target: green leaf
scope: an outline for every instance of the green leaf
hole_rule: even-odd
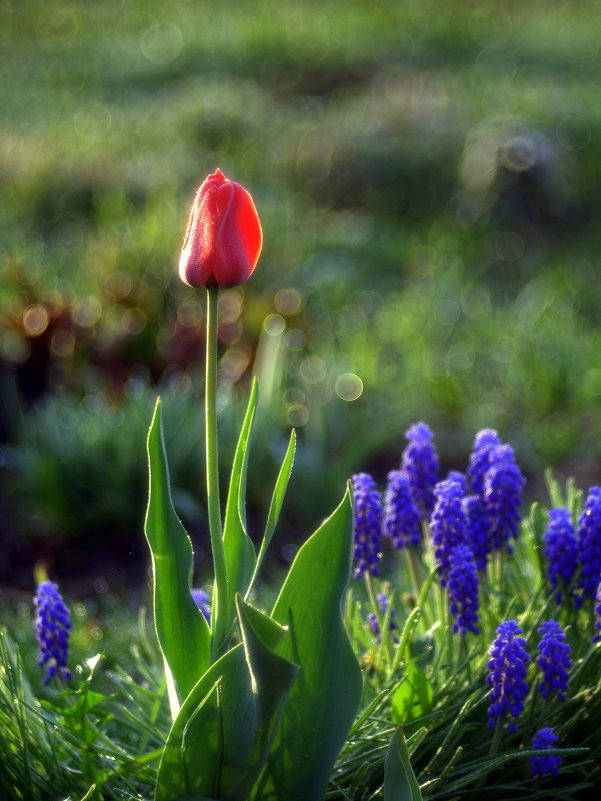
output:
[[[171,497],[168,468],[162,426],[160,399],[158,399],[148,437],[150,484],[145,530],[152,556],[154,584],[154,612],[157,635],[167,668],[170,690],[169,694],[173,718],[177,713],[181,700],[186,697],[209,666],[210,658],[210,629],[189,591],[193,561],[192,544],[174,510]]]
[[[400,726],[393,736],[386,755],[384,769],[384,791],[383,795],[384,801],[422,801],[421,792],[410,763],[410,758],[402,728]]]
[[[243,642],[229,651],[209,668],[185,701],[169,735],[158,772],[155,801],[171,801],[179,796],[198,795],[225,801],[245,801],[263,766],[278,726],[287,697],[298,671],[297,666],[272,651],[268,645],[286,635],[285,629],[261,613],[246,605],[238,596],[236,600]]]
[[[433,693],[431,685],[426,675],[415,662],[410,662],[407,666],[404,679],[392,697],[392,718],[396,724],[406,724],[430,712],[432,708]]]
[[[249,585],[249,591],[252,586],[257,575],[265,553],[273,535],[278,520],[291,472],[294,459],[296,440],[296,435],[294,430],[292,430],[288,447],[277,478],[271,502],[263,540],[261,545],[252,579]]]
[[[276,738],[265,768],[250,797],[255,801],[276,801],[287,800],[322,801],[331,771],[353,720],[360,701],[362,686],[361,672],[342,623],[343,600],[350,580],[353,538],[351,497],[348,489],[341,504],[299,551],[274,607],[272,617],[291,631],[277,647],[275,652],[300,665],[299,676],[290,693]]]
[[[227,501],[223,537],[227,576],[227,619],[223,630],[229,632],[233,624],[234,614],[234,600],[236,593],[246,594],[255,565],[256,557],[253,544],[246,530],[245,509],[245,495],[248,449],[257,401],[258,385],[254,379],[248,406],[241,430],[233,462]]]

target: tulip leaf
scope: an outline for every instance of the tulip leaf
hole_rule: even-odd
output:
[[[227,581],[227,619],[223,631],[229,632],[233,624],[234,616],[234,600],[236,593],[246,594],[255,565],[256,557],[253,544],[246,530],[245,507],[245,496],[248,449],[257,401],[258,385],[254,379],[248,406],[239,437],[233,463],[227,500],[223,539],[226,563]]]
[[[422,801],[421,791],[410,763],[409,753],[402,728],[398,727],[392,738],[385,758],[384,771],[384,780],[383,801]]]
[[[269,645],[288,635],[284,627],[244,603],[238,594],[236,601],[243,642],[231,649],[210,667],[186,699],[173,725],[163,752],[157,779],[155,801],[171,801],[175,798],[188,795],[215,798],[221,801],[244,801],[262,770],[274,738],[289,691],[295,680],[299,668],[282,656],[276,655]]]
[[[359,705],[362,688],[361,671],[346,634],[342,620],[343,601],[350,579],[353,538],[351,495],[348,489],[340,505],[298,552],[275,605],[272,617],[281,624],[289,627],[289,634],[277,645],[276,652],[300,666],[298,678],[290,693],[275,740],[263,772],[250,797],[254,801],[276,801],[298,799],[305,801],[322,801],[332,769]]]
[[[158,399],[148,437],[148,450],[150,481],[149,495],[145,526],[145,532],[151,550],[154,582],[154,619],[159,642],[166,664],[172,713],[175,718],[182,699],[186,697],[209,666],[210,658],[210,628],[190,593],[190,584],[193,561],[192,543],[175,512],[171,497],[168,467],[163,434],[160,399]]]
[[[287,487],[292,469],[294,459],[296,442],[296,435],[294,430],[292,430],[288,447],[280,469],[273,493],[267,520],[265,532],[258,556],[253,576],[249,586],[249,590],[253,585],[263,559],[265,553],[273,535],[279,516]]]
[[[432,687],[424,671],[414,662],[407,664],[405,676],[392,698],[392,718],[396,724],[406,724],[428,714],[431,710],[433,702],[433,694]]]

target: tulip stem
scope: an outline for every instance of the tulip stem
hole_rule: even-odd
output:
[[[219,292],[217,287],[207,288],[206,380],[205,388],[206,457],[207,499],[209,525],[215,575],[212,622],[213,633],[212,642],[213,657],[218,650],[223,641],[227,598],[227,582],[226,565],[222,529],[219,487],[217,422],[216,403],[217,377],[217,343]]]

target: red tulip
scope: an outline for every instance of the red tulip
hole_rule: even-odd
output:
[[[179,268],[181,280],[192,286],[215,287],[231,287],[242,283],[249,278],[257,262],[262,247],[262,233],[258,215],[250,195],[240,184],[228,181],[218,168],[215,173],[208,176],[198,190],[191,212],[183,244]]]

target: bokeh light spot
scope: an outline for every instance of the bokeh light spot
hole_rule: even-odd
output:
[[[355,401],[362,395],[364,386],[360,377],[353,373],[346,373],[339,376],[336,381],[335,388],[336,394],[343,400],[349,402]]]
[[[269,314],[264,321],[264,329],[266,333],[272,336],[278,336],[282,335],[285,329],[285,320],[280,314]]]
[[[300,374],[305,381],[310,384],[315,384],[319,383],[325,379],[327,374],[327,370],[325,362],[321,358],[314,356],[309,356],[302,361],[300,367]]]
[[[172,23],[166,23],[162,24],[156,23],[147,28],[143,34],[140,41],[140,49],[145,58],[153,64],[162,66],[168,64],[176,59],[182,52],[184,41],[182,32],[178,26]]]
[[[40,304],[33,304],[26,308],[23,314],[23,328],[26,334],[31,337],[35,337],[40,335],[46,330],[49,321],[48,314],[44,306]]]
[[[60,358],[70,357],[73,352],[75,344],[75,340],[71,332],[63,328],[60,328],[54,332],[51,342],[51,350],[54,355]]]
[[[452,326],[459,320],[460,314],[460,309],[459,305],[455,300],[449,299],[443,299],[437,305],[434,314],[436,320],[440,325],[447,326]]]
[[[302,297],[296,289],[292,288],[287,288],[278,291],[275,297],[275,305],[276,309],[280,314],[287,315],[295,315],[301,310],[302,304]]]

